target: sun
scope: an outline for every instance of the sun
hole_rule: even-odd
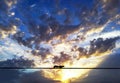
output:
[[[91,70],[92,69],[83,69],[86,68],[96,68],[102,61],[106,59],[107,55],[111,54],[109,53],[111,52],[107,52],[103,53],[100,53],[99,55],[101,56],[96,56],[95,56],[96,54],[94,54],[95,55],[88,58],[82,58],[79,60],[74,60],[74,63],[72,64],[68,64],[68,62],[64,63],[65,68],[61,69],[50,69],[42,70],[43,76],[50,79],[60,81],[62,83],[70,83],[76,81],[77,79],[81,79],[88,75]],[[78,69],[73,69],[76,67]],[[97,53],[97,54],[97,55],[99,54]],[[68,67],[70,68],[67,68]],[[80,68],[82,69],[79,69]]]

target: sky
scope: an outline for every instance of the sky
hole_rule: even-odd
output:
[[[120,42],[120,4],[120,0],[0,0],[0,67],[22,67],[39,68],[37,67],[46,68],[51,68],[55,65],[64,65],[64,67],[77,68],[84,67],[91,68],[98,67],[98,65],[105,61],[107,57],[110,57],[110,55],[114,55],[117,53],[119,56]],[[2,70],[5,72],[0,71],[1,75],[0,76],[0,80],[3,80],[3,83],[24,83],[28,82],[30,83],[28,78],[36,78],[37,79],[31,79],[31,83],[35,83],[35,82],[39,83],[43,82],[50,83],[54,83],[58,82],[67,83],[74,82],[77,79],[81,79],[87,76],[91,70],[65,70],[60,69],[56,70],[34,69],[27,69],[23,70],[19,69],[14,71],[6,70]],[[6,72],[10,73],[10,76],[6,77]],[[102,66],[106,68],[108,66]],[[71,71],[71,74],[67,73]],[[29,77],[27,78],[26,76],[29,75]],[[75,80],[70,80],[74,78]]]

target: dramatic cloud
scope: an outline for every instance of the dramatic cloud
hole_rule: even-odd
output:
[[[37,1],[29,0],[1,0],[0,3],[0,66],[3,67],[14,67],[12,66],[19,67],[48,67],[52,68],[55,65],[63,65],[66,67],[95,67],[103,61],[109,54],[113,53],[113,51],[118,52],[116,51],[120,48],[119,44],[120,36],[119,20],[120,22],[120,0],[92,0],[87,2],[84,0],[73,1],[75,0],[68,1],[62,0],[52,0],[54,1],[46,0],[40,0],[42,1],[36,0]],[[36,78],[34,82],[49,82],[44,78],[42,79],[41,75],[53,83],[54,82],[50,80],[56,80],[66,82],[70,79],[81,77],[82,78],[85,74],[89,72],[90,70],[67,70],[62,69],[54,70],[49,69],[47,70],[42,69],[37,71],[36,69],[37,73],[29,74],[23,74],[25,72],[22,72],[22,76],[19,80],[21,83],[25,83],[30,81],[28,79],[33,77]],[[25,77],[30,74],[30,77]],[[80,74],[77,72],[81,72]],[[41,79],[38,78],[41,77]]]

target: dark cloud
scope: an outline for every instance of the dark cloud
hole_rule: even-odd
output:
[[[91,53],[98,50],[100,53],[104,52],[108,50],[113,50],[111,49],[115,48],[115,44],[116,42],[120,37],[116,37],[114,38],[108,38],[104,40],[101,38],[96,39],[90,42],[90,51],[89,52]]]
[[[110,51],[115,48],[116,41],[119,39],[120,39],[120,37],[117,37],[113,38],[106,38],[104,41],[103,38],[93,39],[95,40],[90,41],[90,47],[88,51],[84,48],[83,47],[79,47],[75,50],[78,50],[80,53],[78,59],[80,59],[82,55],[83,56],[89,57],[96,52],[101,53],[103,53],[107,51]]]
[[[0,61],[0,67],[29,67],[34,66],[33,61],[31,60],[26,60],[21,57],[18,59],[9,59],[5,61]]]
[[[69,61],[71,59],[71,55],[70,57],[69,55],[64,53],[64,52],[59,53],[61,54],[60,57],[56,56],[53,58],[55,64],[63,64],[65,62]]]

